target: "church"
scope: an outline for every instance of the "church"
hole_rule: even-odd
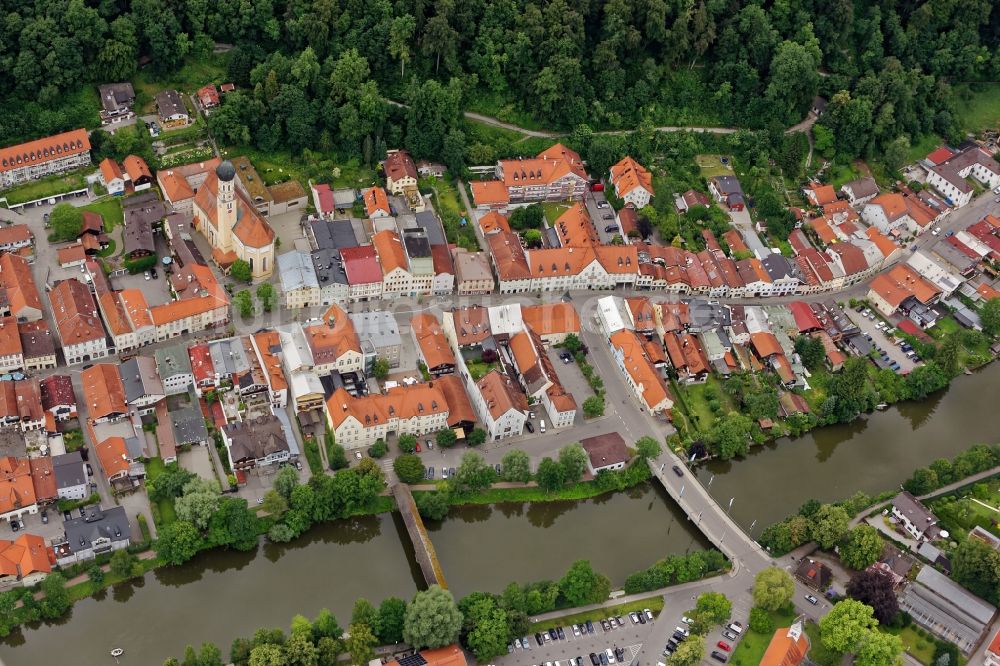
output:
[[[268,279],[273,273],[275,257],[275,234],[267,222],[236,186],[236,168],[228,159],[219,164],[214,173],[210,172],[203,184],[198,190],[193,202],[193,224],[204,236],[212,247],[212,260],[227,273],[234,262],[241,259],[248,263],[254,280]]]

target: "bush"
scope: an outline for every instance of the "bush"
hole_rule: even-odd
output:
[[[766,635],[770,635],[775,630],[774,622],[771,616],[765,609],[756,606],[751,609],[749,617],[749,625],[750,629],[758,633]]]
[[[418,483],[424,479],[425,470],[422,462],[419,456],[411,453],[407,453],[396,458],[393,464],[394,471],[402,482],[411,484]]]
[[[369,455],[374,458],[379,459],[385,456],[388,451],[388,447],[383,439],[378,439],[374,445],[368,449]]]
[[[156,255],[147,256],[132,260],[126,260],[123,265],[130,274],[136,274],[147,271],[156,266],[158,259]]]

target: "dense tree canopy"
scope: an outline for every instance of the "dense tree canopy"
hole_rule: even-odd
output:
[[[225,142],[264,148],[359,150],[364,142],[404,143],[415,152],[459,153],[465,139],[454,121],[462,100],[485,100],[502,114],[511,108],[532,114],[546,125],[569,128],[579,125],[633,127],[647,120],[664,124],[721,124],[766,128],[791,124],[803,118],[814,95],[824,94],[831,102],[820,126],[844,155],[880,152],[904,135],[956,134],[955,101],[950,82],[996,79],[1000,70],[1000,31],[989,0],[913,5],[895,0],[858,6],[850,2],[680,2],[673,0],[571,2],[567,0],[503,0],[364,2],[353,0],[278,2],[271,0],[207,3],[202,0],[137,0],[131,3],[37,0],[3,2],[0,48],[0,135],[11,138],[37,136],[93,122],[93,99],[77,93],[81,85],[130,79],[144,57],[155,74],[177,71],[187,58],[209,59],[215,40],[233,44],[227,77],[240,87],[211,118],[212,127]],[[400,114],[381,99],[385,94],[412,106]]]

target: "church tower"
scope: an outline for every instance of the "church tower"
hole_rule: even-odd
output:
[[[216,218],[218,225],[218,249],[224,252],[232,251],[232,230],[237,221],[235,186],[236,169],[230,161],[225,160],[215,169],[218,180],[218,189]]]

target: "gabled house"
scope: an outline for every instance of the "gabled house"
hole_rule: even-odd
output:
[[[486,430],[490,440],[497,441],[522,434],[527,417],[527,401],[511,379],[497,370],[492,370],[469,388],[469,396],[482,424]]]
[[[64,522],[65,541],[54,545],[57,562],[62,566],[95,558],[99,555],[127,548],[130,544],[131,534],[127,513],[124,507],[118,506],[103,509],[98,505],[89,505],[82,509],[83,517],[75,517]]]
[[[369,446],[379,439],[384,439],[391,434],[399,435],[411,434],[420,436],[434,434],[448,427],[449,407],[440,388],[435,384],[418,383],[391,388],[384,394],[353,397],[344,388],[338,388],[326,402],[326,419],[328,427],[335,433],[336,441],[346,448],[351,449]]]
[[[410,322],[412,335],[419,359],[431,376],[436,378],[454,372],[456,363],[453,351],[437,319],[433,314],[421,313],[413,316]]]
[[[175,89],[160,91],[155,97],[155,102],[159,118],[162,124],[165,128],[176,127],[187,125],[189,121],[189,116],[187,108],[180,94]]]
[[[893,499],[891,514],[912,539],[919,541],[935,541],[941,534],[937,517],[909,492],[903,491]]]
[[[49,293],[53,316],[62,346],[64,356],[67,364],[72,365],[106,357],[109,353],[107,345],[107,336],[93,296],[89,288],[74,278],[59,281]]]
[[[610,342],[612,354],[628,385],[642,405],[653,414],[664,412],[672,407],[673,400],[665,380],[650,359],[638,335],[632,330],[624,329],[610,335]]]
[[[108,363],[98,363],[84,370],[80,373],[82,385],[83,399],[89,421],[95,423],[118,420],[128,415],[128,408],[125,398],[125,389],[116,365]]]
[[[298,449],[288,424],[275,414],[265,415],[246,422],[240,421],[228,424],[221,429],[223,442],[226,447],[231,467],[235,470],[244,470],[280,464],[298,456]]]
[[[125,193],[125,178],[119,165],[114,159],[108,157],[101,161],[98,172],[100,181],[111,195],[120,196]]]
[[[402,149],[387,150],[387,155],[383,164],[386,181],[386,188],[390,193],[401,196],[405,195],[408,190],[416,189],[418,176],[417,168],[408,152]]]
[[[990,190],[1000,185],[1000,164],[986,152],[977,146],[972,146],[955,153],[943,161],[927,166],[927,183],[943,195],[949,204],[958,207],[964,206],[970,202],[975,189],[966,179],[971,177]]]
[[[506,189],[509,202],[514,203],[540,201],[581,200],[588,187],[589,179],[579,154],[558,142],[533,158],[501,160],[497,163],[496,176]],[[481,204],[477,197],[477,205]]]
[[[746,203],[742,187],[738,179],[734,176],[717,176],[709,179],[709,188],[714,197],[720,202],[726,204],[729,210],[734,211],[741,211],[745,209]]]
[[[652,183],[652,174],[631,157],[626,157],[610,168],[610,179],[615,191],[616,196],[627,204],[632,204],[635,208],[640,209],[648,205],[654,194]]]
[[[77,401],[71,378],[67,375],[50,375],[41,379],[39,383],[41,408],[50,413],[56,421],[64,421],[78,416]]]
[[[389,205],[387,194],[383,188],[376,186],[363,190],[362,197],[366,212],[369,219],[387,218],[392,216],[392,211]]]

